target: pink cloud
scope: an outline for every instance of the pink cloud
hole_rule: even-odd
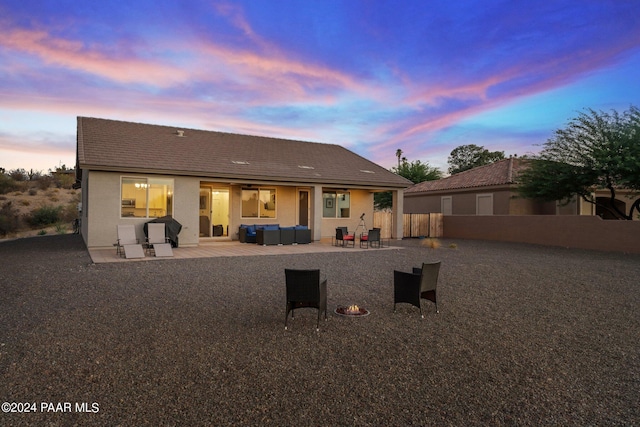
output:
[[[42,30],[27,30],[6,28],[0,35],[0,44],[4,49],[37,57],[46,64],[81,71],[117,82],[124,83],[151,83],[164,87],[187,80],[189,73],[178,67],[154,61],[108,55],[79,41],[57,38]]]

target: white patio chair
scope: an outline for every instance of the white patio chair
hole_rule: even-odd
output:
[[[147,240],[147,251],[152,251],[156,257],[161,256],[173,256],[171,246],[165,232],[166,224],[162,223],[148,223],[147,226],[148,235]]]
[[[127,258],[140,258],[144,257],[144,254],[142,246],[136,236],[134,224],[122,224],[117,226],[117,240],[116,244],[117,250],[117,255],[124,256]]]

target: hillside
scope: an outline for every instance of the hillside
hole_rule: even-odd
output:
[[[80,190],[52,187],[41,189],[33,187],[28,189],[13,191],[0,195],[0,205],[6,218],[7,214],[16,220],[17,227],[13,227],[5,236],[0,235],[0,239],[32,236],[46,234],[61,234],[73,232],[72,221],[78,217],[77,206],[80,200]],[[59,213],[59,222],[48,226],[32,225],[29,221],[40,208],[57,208]]]

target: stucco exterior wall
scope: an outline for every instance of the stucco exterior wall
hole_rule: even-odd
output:
[[[360,217],[364,212],[364,217],[367,228],[373,228],[373,192],[362,190],[350,190],[351,201],[350,216],[347,218],[322,218],[321,225],[322,223],[321,238],[328,239],[335,236],[335,228],[341,226],[346,226],[349,232],[355,231],[360,222]],[[359,228],[358,233],[364,231]]]
[[[88,247],[111,247],[117,240],[117,224],[134,224],[139,241],[143,244],[145,236],[143,229],[144,223],[149,222],[153,218],[121,218],[121,176],[145,178],[149,175],[124,174],[95,171],[87,171],[84,195],[86,194],[83,204],[83,216],[87,215],[84,221],[85,241]],[[184,226],[179,236],[179,245],[198,245],[198,207],[199,179],[187,177],[159,176],[153,176],[159,178],[168,178],[174,180],[174,190],[173,217]]]
[[[507,189],[482,189],[475,191],[462,191],[429,195],[406,196],[404,202],[404,213],[442,213],[442,197],[452,197],[452,215],[476,215],[477,211],[477,196],[481,194],[485,195],[490,193],[493,197],[493,215],[556,215],[556,202],[544,203],[537,202],[529,199],[520,198],[514,191]]]
[[[322,218],[321,209],[315,209],[313,193],[316,188],[289,186],[260,186],[264,188],[276,188],[276,218],[242,218],[242,185],[229,185],[229,238],[238,239],[238,229],[241,223],[262,224],[270,224],[277,223],[283,226],[292,226],[298,224],[298,190],[302,188],[310,190],[310,225],[313,231],[313,239],[330,238],[335,235],[335,226],[346,226],[354,232],[360,221],[360,215],[364,212],[367,228],[373,228],[373,193],[366,190],[350,190],[350,218]],[[121,217],[121,176],[146,178],[150,175],[93,171],[83,171],[83,216],[82,233],[88,248],[103,248],[112,247],[117,240],[117,224],[134,224],[139,242],[144,243],[144,235],[143,226],[153,218]],[[199,229],[199,195],[201,182],[212,183],[211,179],[195,177],[167,176],[154,175],[155,178],[168,178],[174,180],[173,209],[173,217],[182,224],[182,230],[179,236],[179,246],[197,246],[200,240]],[[322,187],[316,187],[321,194]],[[321,217],[314,218],[319,212]]]
[[[418,196],[404,196],[404,213],[441,213],[441,195],[435,195],[431,196],[425,195]]]
[[[255,188],[276,188],[276,218],[242,218],[242,185],[232,185],[230,188],[230,206],[229,231],[230,237],[234,240],[238,240],[238,231],[241,224],[278,224],[282,226],[293,226],[297,224],[297,187],[281,186],[263,186]]]

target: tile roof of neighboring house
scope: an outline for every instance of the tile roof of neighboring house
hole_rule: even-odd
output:
[[[495,186],[514,184],[518,174],[522,169],[526,167],[526,160],[513,158],[509,158],[487,165],[478,167],[437,180],[421,182],[405,190],[403,194],[410,194],[461,189]]]
[[[267,137],[253,136],[128,122],[94,118],[78,117],[77,145],[78,165],[82,169],[128,172],[153,173],[219,178],[234,180],[257,180],[344,185],[385,188],[407,188],[411,182],[338,145],[297,141]]]

